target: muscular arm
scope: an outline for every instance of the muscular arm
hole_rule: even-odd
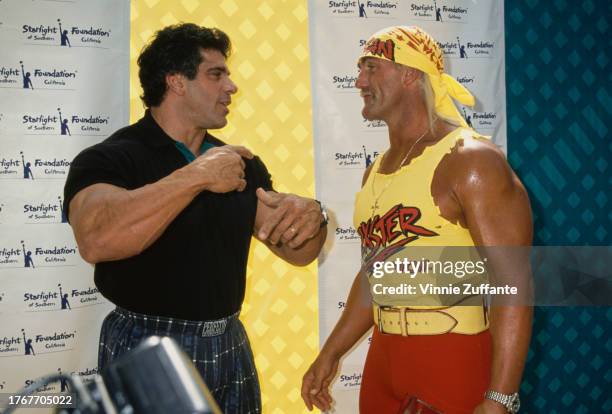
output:
[[[290,247],[290,244],[282,243],[276,245],[266,240],[264,242],[269,249],[276,255],[286,261],[296,266],[306,266],[316,259],[325,241],[327,233],[327,228],[322,228],[315,237],[308,240],[302,244],[295,248]]]
[[[356,276],[351,287],[345,308],[338,322],[322,348],[321,354],[328,354],[336,358],[341,357],[374,325],[372,305],[372,301],[369,283],[365,274],[360,271]]]
[[[357,274],[351,287],[344,311],[322,349],[321,353],[325,352],[338,357],[343,356],[365,333],[374,323],[373,318],[372,299],[369,282],[366,275],[360,270]],[[362,187],[371,173],[372,164],[366,168],[362,181]]]
[[[336,373],[340,358],[374,325],[372,305],[372,300],[369,283],[365,274],[359,270],[352,284],[344,310],[330,335],[327,339],[317,358],[303,377],[301,393],[303,399],[309,410],[315,406],[322,410],[330,410],[332,401],[328,388]],[[364,173],[362,185],[366,182],[371,170],[371,164]]]
[[[472,143],[473,147],[464,148],[454,171],[466,171],[455,185],[454,194],[462,208],[463,218],[477,246],[529,246],[532,242],[532,228],[531,213],[527,193],[520,181],[512,171],[503,156],[497,149],[482,143]],[[489,389],[508,394],[518,391],[527,355],[531,333],[532,315],[532,306],[493,306],[490,315],[490,328],[493,344],[493,354],[491,378]],[[510,272],[517,264],[511,262],[504,257],[499,257],[495,264],[501,272]],[[523,263],[522,276],[530,279],[528,263]]]
[[[201,191],[225,192],[244,189],[244,163],[240,155],[251,158],[252,154],[246,148],[226,146],[212,149],[191,163],[156,182],[134,190],[128,190],[108,184],[94,184],[78,192],[69,204],[69,218],[82,258],[91,263],[123,259],[140,253],[154,242],[164,231],[172,221],[190,202]]]
[[[318,356],[304,376],[302,384],[301,395],[310,411],[315,406],[322,410],[330,410],[332,400],[328,388],[336,374],[340,359],[373,325],[373,315],[369,285],[366,275],[361,271],[355,276],[347,301],[346,306],[339,320],[325,343]]]
[[[152,244],[163,232],[172,221],[197,194],[197,189],[186,185],[179,177],[169,176],[157,182],[132,191],[107,184],[94,184],[80,191],[71,201],[69,217],[81,255],[87,262],[94,263],[122,259],[137,255]]]

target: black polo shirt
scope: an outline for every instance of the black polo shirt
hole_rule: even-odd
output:
[[[230,315],[239,310],[244,299],[247,258],[255,220],[257,201],[255,192],[258,186],[268,190],[272,188],[269,172],[258,157],[244,161],[247,184],[245,191],[220,194],[203,191],[175,218],[158,240],[139,255],[121,260],[99,263],[95,267],[95,284],[103,295],[116,305],[134,312],[192,320],[211,320]],[[148,112],[137,124],[123,128],[104,141],[86,149],[77,156],[71,165],[64,191],[66,210],[71,200],[81,189],[96,183],[107,183],[130,190],[155,182],[189,163],[175,143],[157,124]],[[213,145],[224,145],[224,143],[208,134],[204,141]]]

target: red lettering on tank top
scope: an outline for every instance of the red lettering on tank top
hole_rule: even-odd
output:
[[[377,215],[367,221],[360,224],[357,230],[361,238],[362,246],[368,250],[377,250],[380,248],[402,246],[421,237],[428,237],[439,236],[436,232],[432,231],[421,226],[415,225],[421,216],[420,210],[416,207],[405,207],[401,204],[397,204],[382,216]],[[404,239],[397,239],[404,235]]]

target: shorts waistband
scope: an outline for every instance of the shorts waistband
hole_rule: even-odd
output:
[[[182,319],[136,313],[119,307],[117,307],[112,311],[118,314],[131,319],[139,324],[142,324],[152,328],[159,333],[192,334],[203,337],[211,337],[224,334],[231,321],[239,320],[240,310],[233,314],[226,317],[214,320],[200,321],[186,320]]]

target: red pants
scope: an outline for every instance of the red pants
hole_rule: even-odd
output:
[[[380,334],[375,326],[374,333],[365,364],[360,393],[360,414],[397,414],[403,402],[410,396],[415,396],[445,414],[471,414],[476,406],[483,400],[483,396],[489,385],[491,364],[491,337],[488,330],[476,335],[450,334],[426,336],[407,336]]]

